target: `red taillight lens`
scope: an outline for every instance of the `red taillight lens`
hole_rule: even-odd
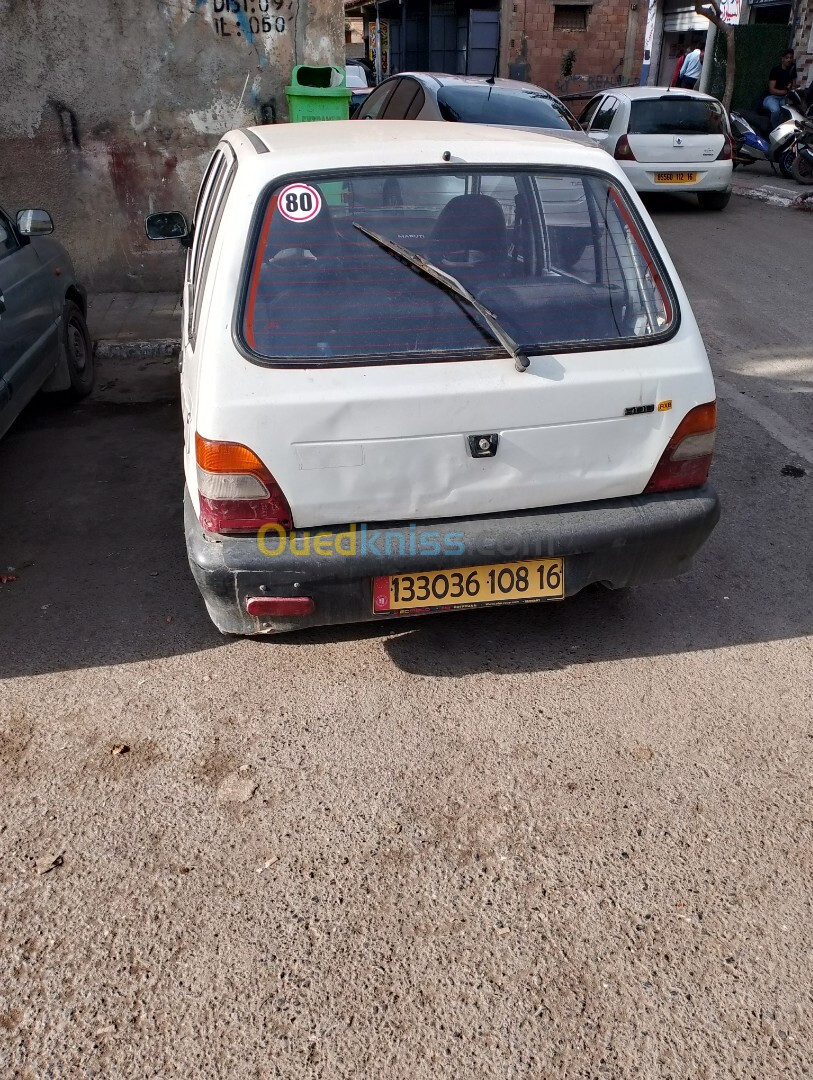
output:
[[[730,135],[725,134],[725,142],[723,147],[718,155],[716,160],[732,160],[733,153],[732,155],[733,140]]]
[[[272,475],[255,453],[241,444],[209,440],[196,433],[196,455],[201,524],[206,531],[228,534],[256,532],[262,525],[269,523],[278,524],[288,530],[292,528],[292,515],[287,499]]]
[[[716,426],[716,402],[709,402],[694,408],[687,413],[669,442],[643,493],[656,493],[700,487],[706,482],[711,463],[714,446]]]
[[[626,135],[622,135],[617,142],[613,156],[617,160],[635,161],[636,159]]]

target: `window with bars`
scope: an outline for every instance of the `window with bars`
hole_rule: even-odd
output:
[[[586,31],[591,6],[583,4],[554,4],[554,30],[569,30]]]

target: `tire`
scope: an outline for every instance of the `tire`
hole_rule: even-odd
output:
[[[792,174],[797,183],[804,185],[809,185],[813,184],[813,161],[804,153],[798,153],[794,161],[792,168]]]
[[[783,152],[777,162],[780,171],[784,178],[789,179],[795,179],[792,170],[797,155],[794,149],[790,148]]]
[[[702,209],[716,211],[722,211],[729,203],[731,196],[731,192],[702,192],[698,194],[699,205]]]
[[[79,400],[87,396],[92,391],[94,380],[94,364],[92,343],[87,325],[83,313],[75,302],[67,300],[63,310],[63,342],[71,384],[65,396],[70,400]]]

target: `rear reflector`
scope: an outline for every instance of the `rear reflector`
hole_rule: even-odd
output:
[[[706,482],[712,459],[716,428],[716,402],[709,402],[694,408],[687,413],[670,440],[643,493],[663,492],[701,487]]]
[[[249,615],[256,616],[305,616],[310,614],[316,609],[313,599],[309,597],[277,597],[261,596],[246,599],[246,609]]]
[[[241,444],[209,440],[196,433],[196,460],[201,524],[206,531],[224,534],[255,533],[265,524],[277,524],[289,531],[293,525],[290,507],[284,494],[271,473],[253,451]]]

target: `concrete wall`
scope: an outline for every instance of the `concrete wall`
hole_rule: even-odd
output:
[[[641,68],[646,10],[646,0],[595,0],[590,9],[586,30],[555,29],[554,24],[554,2],[550,0],[504,0],[502,7],[502,58],[501,70],[515,78],[525,78],[559,95],[585,94],[584,103],[593,94],[607,87],[627,83],[638,84]],[[576,101],[572,106],[577,115],[583,104]]]
[[[220,134],[232,127],[288,118],[284,89],[294,63],[344,63],[344,17],[340,0],[0,0],[0,51],[4,89],[0,99],[0,201],[8,211],[40,205],[54,214],[57,236],[67,245],[86,283],[95,290],[175,288],[180,285],[182,262],[177,245],[151,244],[144,235],[143,218],[150,210],[178,208],[191,212],[203,168]]]

